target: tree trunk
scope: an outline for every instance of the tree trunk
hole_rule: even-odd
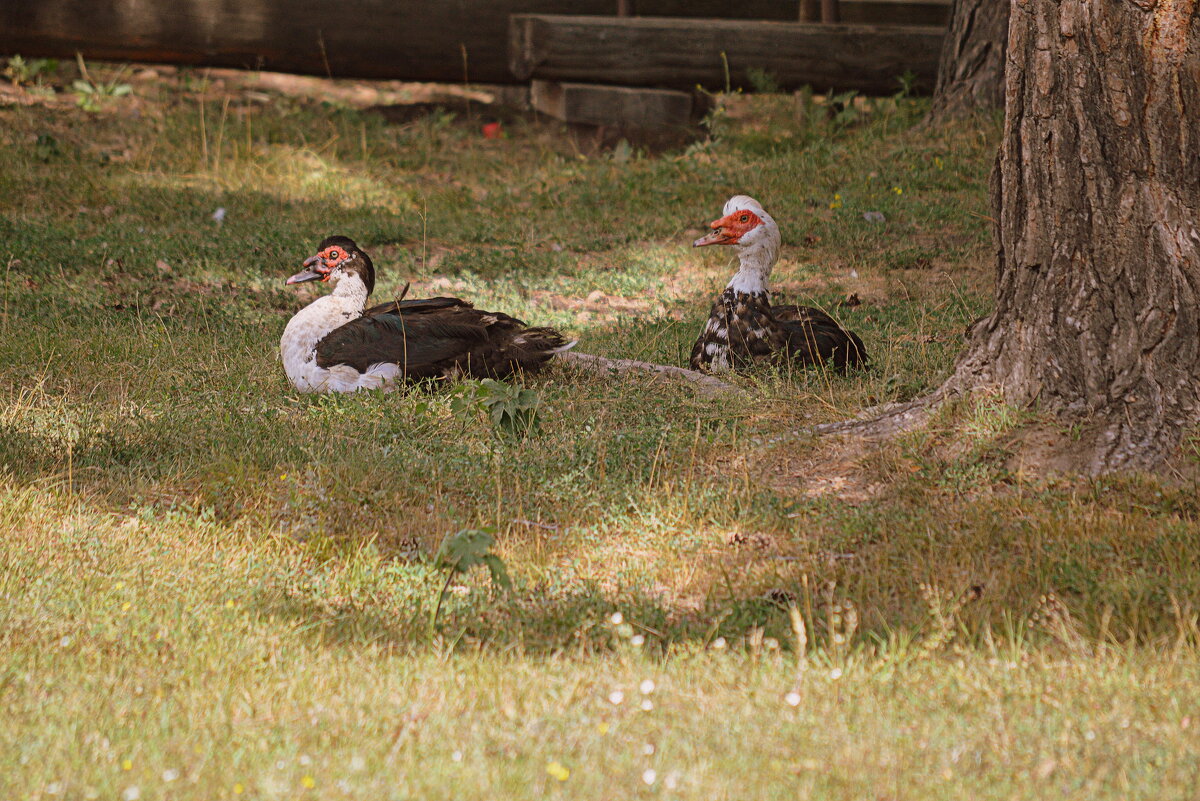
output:
[[[1004,101],[1004,62],[1008,34],[1009,0],[955,0],[941,53],[935,90],[929,120],[935,122],[948,118],[1001,107]]]
[[[997,298],[995,312],[974,327],[968,349],[939,395],[997,386],[1012,405],[1036,405],[1080,426],[1072,446],[1076,465],[1092,473],[1157,467],[1176,450],[1185,428],[1196,423],[1200,404],[1200,228],[1200,22],[1196,0],[1026,0],[1012,5],[1006,85],[1006,122],[992,187],[997,243]]]

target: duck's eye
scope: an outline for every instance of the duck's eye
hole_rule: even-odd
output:
[[[749,221],[749,216],[747,215],[742,215],[739,220],[740,222],[745,223]]]
[[[341,254],[337,249],[329,251],[328,258],[336,260],[340,258]]]

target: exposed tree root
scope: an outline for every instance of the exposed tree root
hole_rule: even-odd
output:
[[[620,374],[635,371],[649,373],[652,380],[681,380],[690,383],[700,392],[708,395],[731,394],[744,394],[743,389],[706,374],[692,370],[666,365],[662,365],[630,359],[616,359],[572,351],[557,354],[557,359],[568,363],[580,369],[604,375]]]
[[[908,402],[888,404],[867,409],[856,419],[815,425],[807,430],[813,434],[822,435],[854,435],[866,438],[884,438],[918,427],[928,420],[929,416],[947,399],[947,395],[942,388],[930,394]]]

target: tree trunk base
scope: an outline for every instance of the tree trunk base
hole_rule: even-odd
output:
[[[1057,421],[1041,419],[1022,426],[1009,435],[1010,465],[1015,470],[1040,474],[1082,474],[1092,477],[1121,472],[1146,472],[1169,476],[1182,481],[1194,481],[1200,474],[1196,460],[1186,458],[1182,441],[1187,428],[1183,425],[1149,430],[1130,419],[1111,413],[1107,415],[1059,415]],[[857,419],[817,425],[798,432],[808,435],[858,437],[866,440],[880,441],[923,428],[946,403],[967,399],[979,392],[995,392],[1001,388],[991,382],[966,385],[957,373],[935,391],[911,401],[870,408]]]

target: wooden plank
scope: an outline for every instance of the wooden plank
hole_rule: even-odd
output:
[[[846,23],[885,25],[906,25],[947,26],[950,16],[951,3],[940,0],[848,0],[839,0],[840,21]],[[814,6],[819,5],[819,0],[812,0]]]
[[[952,0],[838,0],[839,21],[845,23],[880,25],[928,25],[944,26],[949,23]],[[799,22],[821,22],[821,0],[799,0]]]
[[[675,126],[687,126],[691,120],[693,101],[691,93],[670,90],[635,88],[536,80],[532,82],[530,101],[535,110],[566,122],[576,124],[630,126],[646,128],[659,128]]]
[[[713,90],[725,87],[727,61],[731,85],[750,88],[748,70],[759,69],[770,73],[784,90],[810,85],[819,90],[856,90],[866,93],[892,93],[899,88],[897,77],[910,70],[927,91],[934,85],[944,29],[938,27],[838,25],[786,22],[530,15],[513,15],[510,25],[510,66],[515,77],[684,89],[699,85]]]
[[[444,81],[515,82],[507,66],[508,16],[514,12],[612,15],[615,10],[614,0],[236,0],[186,0],[0,0],[0,29],[4,36],[0,49],[9,54],[71,58],[77,50],[88,58],[264,69],[322,76]],[[638,0],[635,12],[659,16],[700,15],[715,17],[790,19],[796,14],[794,4],[777,0]]]

